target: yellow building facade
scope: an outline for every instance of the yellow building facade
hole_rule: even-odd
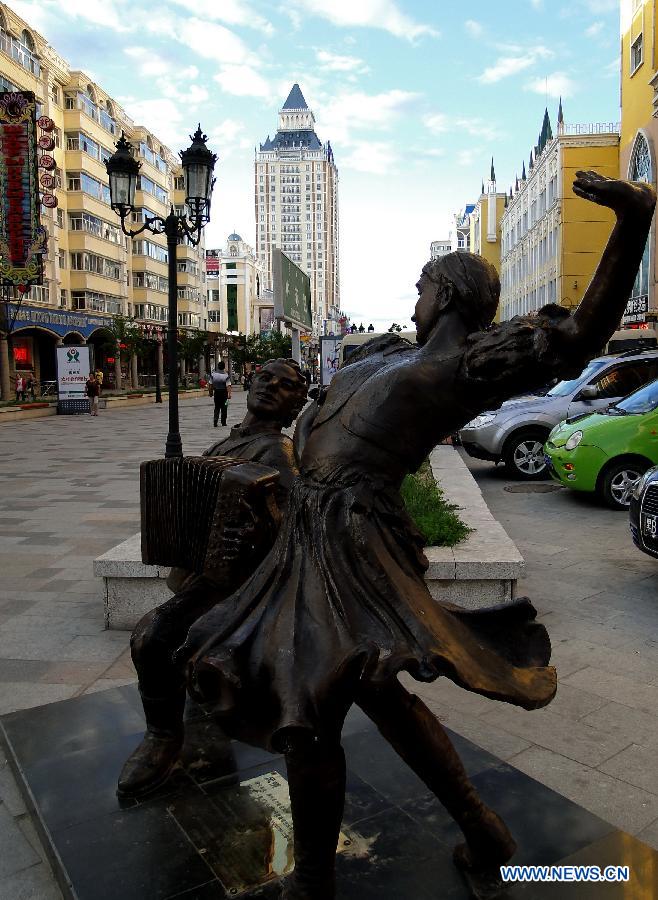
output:
[[[132,240],[121,232],[120,221],[109,205],[109,183],[105,165],[122,130],[130,141],[141,165],[131,226],[137,229],[146,215],[166,217],[172,203],[182,212],[184,203],[184,187],[179,158],[150,131],[132,121],[118,103],[84,73],[71,68],[42,37],[8,7],[0,3],[0,91],[30,90],[38,100],[38,114],[50,117],[54,122],[55,194],[59,205],[54,209],[41,208],[41,220],[48,233],[48,252],[44,262],[44,284],[32,288],[17,314],[10,336],[0,333],[0,382],[3,400],[13,398],[12,382],[17,372],[31,376],[42,385],[55,380],[55,350],[58,344],[88,343],[94,347],[94,363],[104,369],[105,385],[120,386],[128,379],[134,386],[151,384],[163,362],[162,344],[155,341],[142,359],[121,360],[122,353],[109,350],[114,316],[135,319],[146,337],[162,337],[168,321],[167,297],[168,281],[166,238],[146,232]],[[204,243],[197,249],[182,243],[177,249],[179,311],[177,325],[182,328],[206,329],[208,315],[205,286]]]
[[[592,277],[611,231],[614,219],[612,212],[574,196],[572,186],[576,171],[590,168],[610,177],[619,176],[619,133],[615,123],[569,126],[564,123],[560,109],[556,137],[552,136],[550,120],[546,111],[539,142],[532,151],[527,176],[516,183],[516,190],[511,190],[502,220],[500,320],[507,320],[514,316],[531,314],[547,303],[554,303],[569,309],[575,309]]]
[[[621,0],[621,111],[620,166],[621,177],[657,184],[656,165],[656,149],[658,138],[658,54],[656,27],[656,0]],[[658,307],[656,263],[658,251],[655,217],[624,319],[625,324],[647,327],[658,319]]]

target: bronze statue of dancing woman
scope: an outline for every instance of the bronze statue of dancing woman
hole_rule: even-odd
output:
[[[335,896],[335,852],[344,803],[345,763],[340,741],[344,716],[356,701],[456,819],[466,839],[455,855],[459,864],[477,871],[492,870],[511,857],[516,846],[503,821],[479,799],[441,725],[419,699],[403,689],[396,676],[402,669],[421,682],[446,676],[465,689],[531,710],[547,705],[556,693],[556,672],[549,664],[550,642],[527,599],[500,610],[467,613],[431,599],[423,577],[427,564],[421,541],[400,500],[399,487],[406,473],[415,471],[436,444],[479,413],[511,395],[543,384],[553,377],[573,377],[602,348],[619,323],[647,238],[656,199],[652,187],[580,172],[573,186],[575,195],[611,208],[617,220],[593,280],[573,316],[554,306],[544,307],[536,317],[515,319],[490,328],[499,301],[499,279],[493,267],[475,254],[456,252],[427,264],[420,278],[415,315],[419,348],[403,350],[394,346],[339,370],[322,403],[305,412],[298,426],[304,437],[299,471],[274,548],[247,582],[193,625],[180,655],[188,659],[194,692],[215,705],[230,735],[285,753],[295,834],[295,871],[283,890],[287,900],[329,900]]]

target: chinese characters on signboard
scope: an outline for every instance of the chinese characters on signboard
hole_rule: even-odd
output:
[[[206,250],[206,274],[211,275],[218,275],[220,270],[220,251],[216,250]]]
[[[42,255],[45,251],[46,233],[40,222],[40,200],[39,193],[36,124],[36,102],[33,92],[16,91],[0,93],[0,282],[5,285],[24,286],[42,283]]]
[[[622,317],[622,324],[627,325],[635,323],[644,323],[648,309],[648,294],[631,297],[628,302]]]

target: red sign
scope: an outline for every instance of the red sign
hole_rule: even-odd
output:
[[[54,195],[47,193],[43,193],[41,203],[48,208],[54,208],[58,206],[58,199]]]
[[[219,275],[220,267],[220,261],[218,258],[206,257],[206,273],[210,275],[211,274]]]
[[[50,170],[55,169],[56,163],[53,157],[46,154],[39,156],[38,167],[46,170]]]
[[[46,233],[40,222],[40,203],[37,174],[36,100],[32,91],[0,92],[0,195],[3,199],[0,209],[0,282],[9,285],[42,284],[42,255],[45,251]]]
[[[53,136],[45,134],[39,137],[38,141],[38,145],[40,149],[49,151],[55,149],[55,141]]]
[[[43,173],[40,177],[39,181],[43,188],[47,189],[51,189],[55,187],[55,177],[52,175],[47,173]]]
[[[42,116],[37,120],[37,124],[41,130],[48,132],[54,131],[55,126],[54,121],[50,118],[46,116]]]

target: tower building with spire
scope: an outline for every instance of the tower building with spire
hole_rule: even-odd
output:
[[[315,334],[339,332],[340,307],[339,266],[338,173],[330,141],[322,142],[316,134],[314,114],[307,104],[299,85],[295,83],[279,112],[277,132],[273,137],[268,136],[255,153],[254,177],[256,236],[256,254],[264,269],[267,289],[272,286],[272,249],[277,247],[310,276],[311,283],[311,298],[313,314],[313,330]]]
[[[469,215],[470,236],[468,248],[473,252],[482,256],[495,267],[500,275],[501,253],[501,222],[505,209],[506,193],[498,191],[493,157],[488,182],[483,182],[481,194]]]
[[[557,127],[554,135],[549,112],[545,110],[537,142],[530,150],[528,168],[522,160],[522,178],[516,177],[505,204],[501,222],[500,275],[501,279],[500,321],[532,313],[550,302],[572,310],[578,305],[592,277],[611,231],[614,217],[608,210],[573,195],[572,186],[576,171],[592,169],[611,177],[619,177],[619,133],[614,124],[606,123],[566,126],[561,99],[557,116]]]

